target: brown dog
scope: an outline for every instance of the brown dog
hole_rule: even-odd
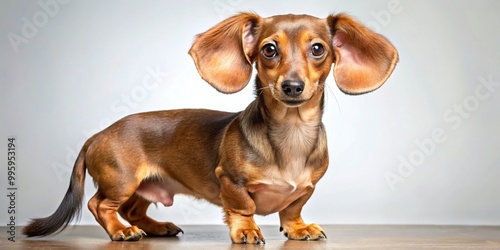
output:
[[[318,224],[305,224],[301,217],[301,209],[312,194],[316,184],[326,171],[329,162],[325,130],[322,121],[325,81],[334,62],[334,74],[337,84],[342,91],[349,94],[361,94],[377,89],[385,82],[393,70],[398,59],[397,50],[382,36],[374,33],[345,14],[333,15],[323,19],[305,15],[285,15],[263,18],[253,13],[241,13],[225,20],[206,32],[198,35],[189,53],[192,57],[202,78],[223,93],[236,93],[246,86],[251,77],[252,65],[256,62],[256,98],[243,112],[231,113],[207,110],[177,110],[142,113],[125,117],[89,139],[84,145],[75,163],[68,191],[56,212],[47,218],[33,220],[23,231],[27,236],[45,236],[62,230],[80,212],[86,168],[99,189],[87,204],[91,212],[113,240],[140,240],[144,235],[173,236],[183,231],[170,222],[160,223],[147,216],[146,211],[151,203],[161,203],[166,206],[172,206],[174,194],[187,194],[223,207],[231,239],[235,243],[264,243],[263,235],[253,219],[254,214],[264,215],[279,212],[281,229],[289,239],[316,240],[327,238]],[[127,227],[118,221],[117,212],[133,226]]]

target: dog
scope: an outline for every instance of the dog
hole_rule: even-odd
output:
[[[307,15],[279,15],[265,18],[253,13],[240,13],[228,18],[196,37],[189,52],[201,77],[218,91],[229,94],[237,92],[244,88],[250,80],[254,63],[257,72],[255,83],[255,100],[243,111],[235,113],[198,109],[160,111],[135,114],[125,117],[88,139],[79,153],[72,172],[69,187],[61,204],[51,216],[32,220],[22,231],[28,236],[45,236],[60,232],[74,219],[80,215],[86,171],[93,177],[98,192],[88,201],[88,208],[113,241],[134,241],[146,236],[174,236],[183,231],[173,223],[155,221],[145,214],[151,202],[171,206],[175,194],[186,194],[222,207],[231,240],[235,243],[264,244],[265,240],[254,220],[254,215],[266,215],[278,212],[282,231],[289,240],[318,240],[327,239],[323,230],[318,224],[306,224],[301,217],[302,208],[311,196],[317,183],[327,170],[329,160],[325,128],[322,122],[325,82],[334,64],[333,74],[340,91],[352,95],[362,94],[378,89],[392,73],[398,60],[398,51],[384,36],[375,33],[346,14],[331,15],[322,19]],[[132,225],[126,228],[118,219],[118,214]]]

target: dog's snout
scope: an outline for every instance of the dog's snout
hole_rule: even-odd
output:
[[[287,96],[291,97],[295,97],[299,96],[303,92],[305,83],[301,81],[285,80],[282,84],[282,90]]]

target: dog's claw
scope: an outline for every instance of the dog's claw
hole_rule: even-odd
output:
[[[131,236],[125,240],[129,241],[137,241],[142,238],[142,235],[140,234],[136,234],[138,235]]]
[[[265,240],[264,238],[260,239],[258,238],[260,237],[256,236],[254,238],[254,244],[265,244]]]
[[[116,241],[136,241],[140,240],[145,236],[147,235],[145,231],[135,226],[130,226],[132,227],[122,229],[115,232],[114,234],[110,235],[111,240]]]
[[[230,233],[230,235],[231,239],[234,244],[250,244],[261,245],[265,244],[265,241],[263,236],[261,232],[257,228],[253,229],[255,228],[249,229],[241,229],[235,230],[234,234]]]
[[[327,239],[327,237],[324,231],[321,231],[322,235],[323,235],[324,239]]]
[[[280,226],[279,231],[282,232],[283,231],[283,227]]]
[[[167,224],[166,227],[167,228],[166,232],[158,235],[158,236],[162,236],[171,237],[176,236],[180,233],[184,234],[184,231],[180,228],[176,226],[171,223],[165,223]]]

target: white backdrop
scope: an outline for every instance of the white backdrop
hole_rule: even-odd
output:
[[[357,1],[260,1],[225,0],[195,1],[71,1],[42,0],[38,1],[0,1],[0,188],[7,193],[7,137],[16,136],[17,169],[16,176],[17,194],[16,207],[17,225],[25,224],[29,218],[46,216],[55,211],[67,189],[71,169],[77,153],[86,138],[127,114],[144,111],[180,108],[207,108],[231,111],[241,111],[253,98],[252,83],[240,93],[228,96],[218,93],[200,78],[187,52],[195,35],[206,30],[229,15],[242,11],[253,11],[263,16],[290,13],[303,13],[325,18],[329,13],[346,12],[387,37],[399,49],[400,61],[392,76],[382,88],[368,95],[346,96],[337,89],[331,75],[328,80],[327,106],[324,121],[328,132],[331,166],[303,211],[306,221],[324,224],[338,223],[387,224],[477,224],[500,225],[500,114],[500,62],[499,1],[421,1],[399,0]],[[150,212],[155,219],[172,221],[179,224],[222,224],[222,214],[219,207],[177,195],[173,208],[151,207]],[[87,178],[84,209],[80,224],[96,224],[85,204],[95,191],[91,178]],[[0,226],[8,223],[9,198],[3,194],[0,198]],[[278,224],[277,214],[256,219],[261,224]]]

